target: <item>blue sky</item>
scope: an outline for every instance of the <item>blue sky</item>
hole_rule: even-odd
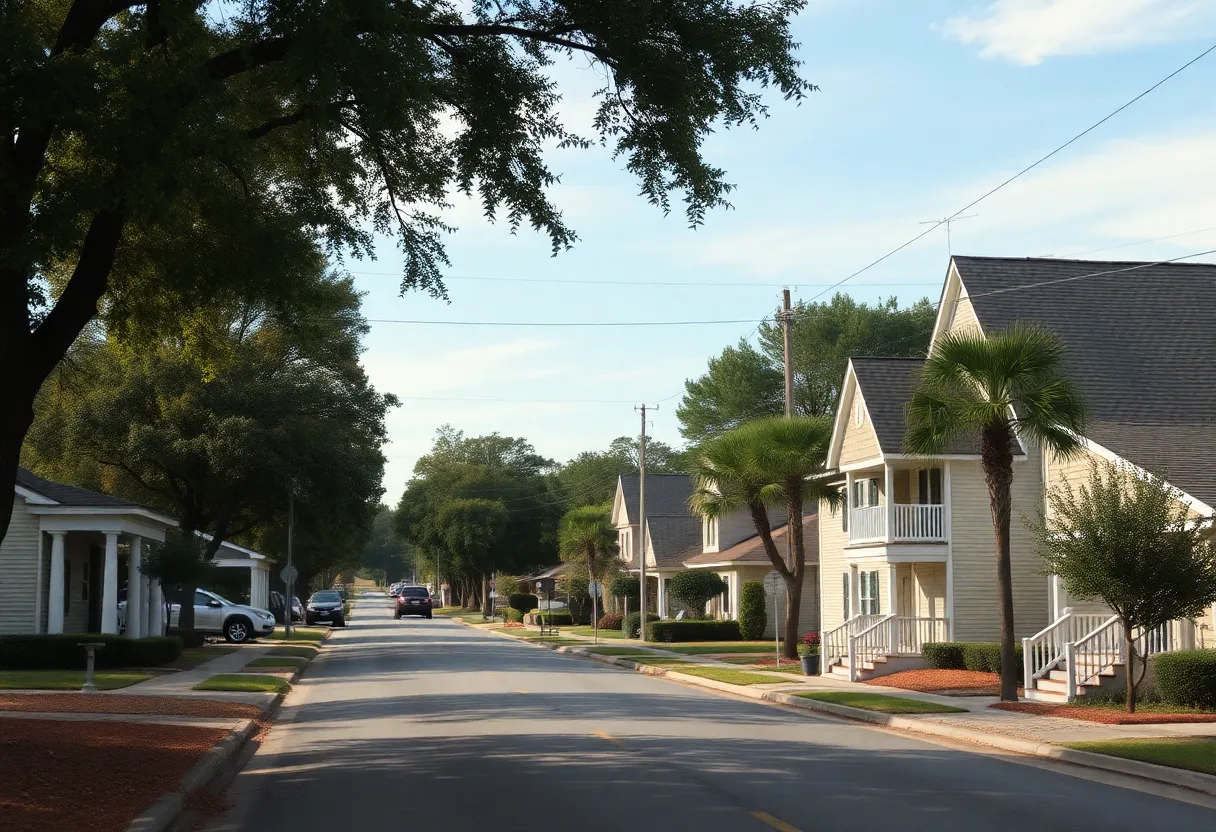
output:
[[[551,258],[546,240],[526,230],[516,236],[484,220],[475,204],[458,203],[449,214],[459,231],[449,239],[451,305],[417,294],[399,296],[400,257],[392,240],[380,240],[377,260],[347,263],[364,292],[367,317],[459,321],[602,321],[759,319],[774,310],[783,283],[807,299],[925,229],[919,222],[948,215],[1100,118],[1216,42],[1216,3],[1209,0],[813,0],[794,25],[806,78],[822,88],[797,108],[774,96],[771,116],[757,131],[737,130],[713,135],[704,152],[737,184],[732,211],[717,211],[694,232],[677,212],[665,217],[637,195],[636,181],[604,150],[552,152],[551,163],[564,179],[552,196],[582,239],[573,251]],[[674,410],[685,379],[703,373],[707,358],[754,330],[754,324],[635,328],[470,327],[373,324],[364,361],[376,387],[404,398],[391,417],[384,502],[394,503],[437,427],[448,422],[472,435],[494,431],[530,438],[539,451],[560,461],[639,430],[633,402],[663,400],[650,430],[659,440],[681,444]],[[1216,248],[1216,113],[1210,105],[1216,74],[1215,52],[1055,158],[973,209],[978,216],[953,226],[953,251],[962,254],[1152,260]],[[948,261],[943,228],[843,287],[861,301],[894,294],[903,303],[938,294]],[[573,62],[553,69],[566,94],[562,107],[569,128],[589,134],[595,75]],[[470,278],[631,281],[638,285],[574,285],[457,279]],[[646,286],[653,281],[747,283],[737,287]],[[1210,229],[1148,244],[1141,240]],[[561,400],[478,402],[459,399]]]

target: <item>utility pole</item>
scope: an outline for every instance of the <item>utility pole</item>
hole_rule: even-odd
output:
[[[952,250],[951,227],[953,223],[978,216],[978,214],[972,214],[961,216],[953,216],[941,219],[920,222],[919,224],[945,225],[947,234],[948,250],[948,255],[952,257]]]
[[[645,506],[646,444],[647,415],[648,406],[644,403],[635,409],[640,410],[641,422],[641,432],[639,438],[639,507],[638,511],[639,533],[638,555],[640,574],[639,635],[642,642],[647,640],[645,627],[647,615],[646,592],[646,532],[647,528]],[[659,409],[657,405],[649,409]]]
[[[784,366],[784,412],[787,419],[793,415],[793,377],[791,351],[791,328],[792,318],[790,290],[787,288],[783,290],[783,309],[781,317],[783,334]]]
[[[294,483],[289,490],[288,520],[287,529],[287,567],[289,571],[294,569],[293,564],[293,537],[294,515]],[[293,626],[292,619],[294,608],[294,581],[289,581],[287,587],[288,595],[285,606],[285,640],[291,640]]]

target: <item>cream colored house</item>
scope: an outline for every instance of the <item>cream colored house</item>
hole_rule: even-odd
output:
[[[840,511],[821,506],[820,545],[825,672],[860,679],[920,664],[920,650],[927,641],[996,641],[999,635],[992,520],[976,442],[963,440],[936,457],[915,459],[903,452],[904,411],[924,361],[907,358],[854,358],[847,367],[827,466],[849,498]],[[1081,388],[1092,417],[1085,441],[1089,458],[1121,461],[1158,474],[1179,489],[1196,515],[1212,516],[1216,490],[1216,265],[955,257],[951,259],[930,347],[949,330],[998,331],[1019,320],[1044,326],[1064,340],[1069,375]],[[1073,604],[1058,581],[1045,575],[1022,518],[1045,510],[1046,487],[1088,476],[1088,459],[1063,461],[1048,457],[1021,437],[1015,450],[1011,547],[1016,634],[1026,649],[1025,682],[1029,697],[1059,700],[1071,689],[1077,696],[1118,678],[1122,665],[1120,640],[1107,609]],[[1180,622],[1143,638],[1150,652],[1213,642],[1209,622]]]

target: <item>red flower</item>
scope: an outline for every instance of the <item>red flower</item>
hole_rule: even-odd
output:
[[[820,645],[820,633],[816,631],[817,632],[809,632],[804,634],[802,638],[802,643],[809,645]]]

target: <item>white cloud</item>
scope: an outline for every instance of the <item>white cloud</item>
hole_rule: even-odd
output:
[[[1055,55],[1085,55],[1196,36],[1216,28],[1216,9],[1210,0],[996,0],[981,12],[951,17],[939,27],[946,35],[964,44],[980,46],[983,57],[1003,59],[1025,65],[1033,65]]]
[[[427,356],[425,361],[407,360],[389,356],[382,352],[365,356],[364,365],[372,382],[378,390],[405,396],[445,395],[454,390],[470,391],[461,395],[476,396],[478,388],[487,384],[543,378],[551,374],[551,363],[525,360],[554,350],[559,344],[555,341],[529,337],[498,343],[469,347]]]

